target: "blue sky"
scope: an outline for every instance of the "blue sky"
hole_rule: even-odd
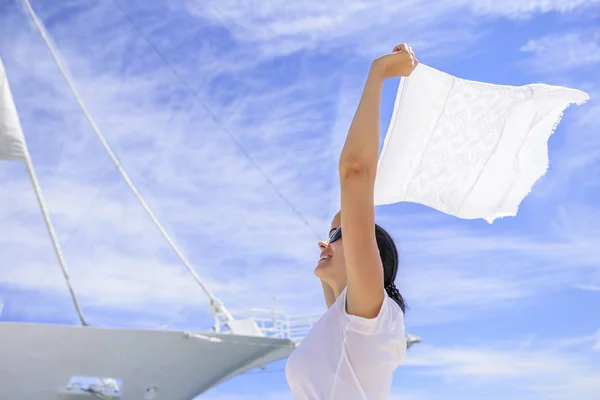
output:
[[[33,0],[32,4],[42,19],[90,111],[140,191],[211,289],[231,308],[271,306],[273,297],[288,314],[324,311],[320,286],[312,272],[319,254],[313,229],[325,236],[338,203],[337,160],[371,60],[401,42],[410,42],[421,62],[460,77],[504,84],[551,83],[582,89],[592,96],[587,105],[569,108],[549,143],[550,169],[521,205],[518,216],[493,222],[460,220],[416,204],[397,204],[377,209],[378,222],[389,230],[401,245],[403,262],[397,282],[409,305],[406,327],[424,341],[410,350],[405,363],[395,374],[391,400],[472,399],[597,399],[600,392],[600,215],[600,121],[600,2],[587,0],[507,1],[499,2],[467,0],[389,2],[312,0],[284,3],[260,0],[144,1]],[[91,324],[153,328],[173,320],[173,328],[209,329],[212,322],[204,296],[175,257],[125,185],[78,108],[19,1],[0,3],[0,49],[31,154],[86,316]],[[0,296],[5,302],[2,320],[78,323],[22,164],[0,162]],[[212,400],[290,399],[281,362],[236,378],[200,397]],[[399,81],[391,80],[385,84],[381,121],[385,133]],[[226,132],[234,136],[303,218],[299,217],[240,151]],[[168,66],[154,51],[142,34],[165,56]]]

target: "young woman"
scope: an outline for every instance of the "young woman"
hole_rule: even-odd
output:
[[[374,223],[374,185],[378,159],[380,101],[383,83],[386,78],[410,75],[418,63],[411,48],[403,44],[394,48],[393,52],[379,57],[372,63],[359,105],[351,125],[339,162],[341,193],[341,210],[333,219],[328,241],[318,242],[322,253],[314,274],[321,279],[328,310],[314,326],[298,348],[290,355],[286,367],[286,375],[294,400],[385,400],[389,395],[393,372],[403,360],[406,349],[406,343],[403,320],[404,302],[394,283],[398,265],[398,253],[394,242],[386,231]]]

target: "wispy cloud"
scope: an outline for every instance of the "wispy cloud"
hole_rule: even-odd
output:
[[[593,350],[600,351],[600,329],[596,332],[595,337],[595,342],[592,348]]]
[[[595,0],[588,1],[584,0],[541,0],[509,1],[497,2],[489,1],[466,1],[474,12],[478,14],[486,14],[499,15],[514,19],[524,19],[529,18],[538,13],[545,13],[554,12],[563,13],[570,12],[592,6],[599,1]]]
[[[600,176],[600,167],[598,162],[600,151],[600,140],[597,134],[599,127],[596,116],[600,108],[599,98],[600,94],[600,85],[594,73],[600,63],[600,31],[593,25],[589,26],[585,25],[576,29],[566,30],[560,33],[554,33],[527,41],[520,49],[525,56],[520,62],[527,73],[539,81],[548,81],[557,84],[581,88],[589,94],[591,99],[572,116],[567,117],[574,122],[565,128],[560,128],[565,134],[564,144],[555,150],[551,157],[551,169],[554,173],[537,186],[533,196],[557,196],[568,183],[575,183],[578,189],[569,193],[569,197],[585,197],[600,185],[600,180],[594,177]]]
[[[597,285],[598,266],[600,262],[595,243],[600,239],[600,233],[595,226],[600,215],[594,208],[586,207],[585,203],[573,203],[544,212],[546,222],[537,222],[530,231],[523,227],[518,231],[507,232],[505,227],[512,222],[502,220],[491,226],[483,224],[465,224],[450,217],[413,214],[408,215],[408,206],[385,208],[381,211],[380,222],[389,228],[401,245],[403,262],[400,273],[399,284],[413,307],[409,314],[411,323],[420,324],[433,324],[477,313],[486,313],[493,309],[515,305],[517,300],[531,298],[544,293],[549,293],[581,283],[582,278]],[[532,229],[544,231],[543,236]]]
[[[200,19],[226,28],[237,42],[255,46],[259,57],[290,54],[301,50],[338,51],[344,54],[366,54],[371,56],[390,49],[395,45],[394,38],[409,41],[425,55],[440,55],[452,53],[458,56],[454,50],[446,47],[452,43],[464,45],[479,38],[477,24],[472,15],[514,19],[526,17],[538,12],[566,12],[590,6],[593,2],[560,0],[552,1],[505,1],[501,2],[464,0],[454,0],[441,2],[431,1],[413,1],[381,4],[362,0],[332,1],[306,1],[281,8],[278,2],[253,0],[241,3],[233,1],[199,1],[191,0],[186,3],[187,10]]]
[[[528,64],[537,70],[553,73],[564,72],[577,72],[583,67],[592,67],[600,62],[600,35],[596,32],[568,32],[564,34],[551,34],[538,39],[529,40],[520,50],[531,55]]]
[[[572,286],[575,288],[580,289],[585,291],[600,292],[600,286],[598,286],[587,284],[577,284]]]
[[[477,387],[497,388],[501,392],[509,389],[514,389],[532,399],[563,399],[568,398],[593,399],[600,389],[600,374],[597,362],[587,350],[580,351],[573,347],[556,349],[552,341],[522,342],[508,340],[502,343],[491,344],[484,346],[438,347],[425,344],[414,348],[406,362],[410,366],[417,367],[419,372],[430,376],[441,376],[456,384]]]

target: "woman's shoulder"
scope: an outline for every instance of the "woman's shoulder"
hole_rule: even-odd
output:
[[[388,334],[402,333],[403,337],[404,327],[403,323],[404,315],[401,308],[393,299],[386,295],[377,316],[373,318],[365,318],[360,316],[349,314],[346,307],[346,288],[338,298],[332,307],[337,313],[341,315],[342,322],[347,325],[348,329],[355,332],[367,335]]]

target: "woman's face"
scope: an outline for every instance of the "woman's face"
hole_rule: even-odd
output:
[[[331,286],[340,289],[346,286],[346,272],[343,245],[343,238],[340,238],[331,244],[329,240],[320,241],[318,245],[321,251],[319,260],[315,271],[315,275],[326,282]],[[338,228],[341,226],[341,214],[336,214],[331,223],[331,228],[329,232],[329,237]]]

